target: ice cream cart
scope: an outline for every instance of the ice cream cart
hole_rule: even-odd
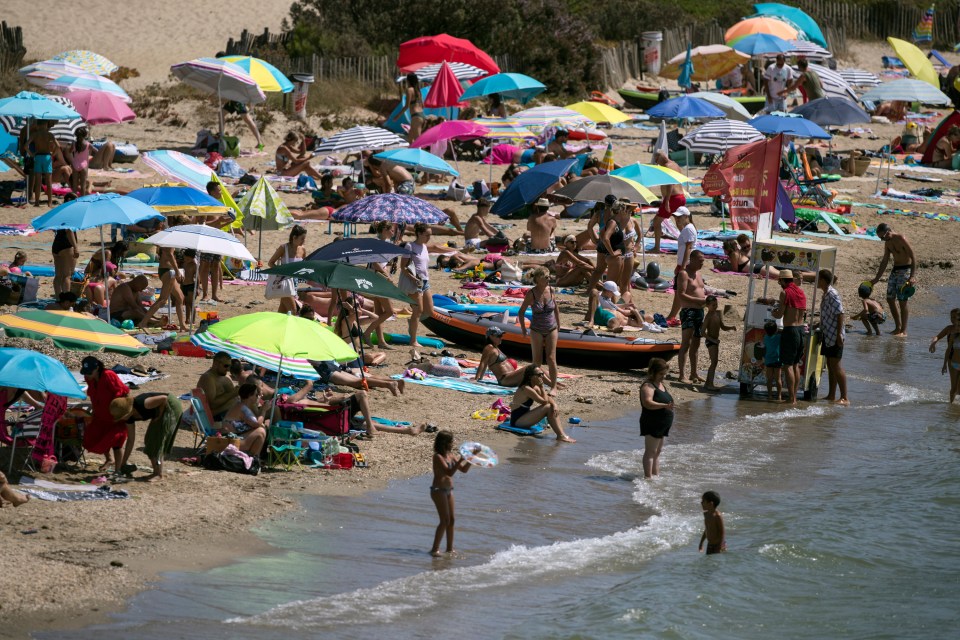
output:
[[[820,332],[810,330],[815,311],[819,308],[818,296],[821,292],[816,287],[816,273],[821,269],[835,270],[836,248],[827,246],[791,241],[766,239],[753,243],[750,270],[762,269],[761,273],[766,274],[770,266],[778,270],[789,269],[794,273],[813,274],[813,282],[808,282],[809,276],[800,285],[806,295],[808,305],[803,329],[804,355],[801,364],[801,379],[798,385],[798,398],[802,394],[803,400],[815,400],[825,360],[820,354]],[[748,287],[748,298],[744,326],[739,378],[741,398],[750,396],[754,388],[766,384],[764,361],[764,323],[773,319],[782,329],[782,319],[773,318],[773,310],[782,291],[776,279],[763,278],[751,278]]]

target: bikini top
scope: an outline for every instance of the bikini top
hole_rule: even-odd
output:
[[[507,356],[502,351],[498,350],[498,354],[494,362],[494,364],[498,364],[503,362],[507,360]]]

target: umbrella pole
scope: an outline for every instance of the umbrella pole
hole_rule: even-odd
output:
[[[352,294],[354,304],[355,316],[357,327],[361,334],[358,339],[360,350],[359,348],[360,358],[360,369],[362,382],[365,389],[367,388],[364,369],[365,361],[364,345],[362,327],[360,322],[359,307],[356,292],[351,292]]]
[[[876,187],[875,189],[875,193],[879,193],[879,189],[880,181],[882,174],[884,161],[886,157],[886,153],[882,153],[880,159],[880,165],[878,170]]]
[[[283,356],[281,352],[277,373],[273,396],[271,405],[270,420],[270,424],[267,430],[267,440],[266,444],[269,452],[269,447],[272,446],[272,436],[277,400],[279,393]]]
[[[225,118],[223,110],[223,106],[220,87],[223,75],[222,70],[218,77],[217,93],[218,101],[218,119],[219,129],[218,148],[221,154],[223,153],[225,146],[223,140],[225,125]]]
[[[643,218],[642,208],[639,208],[640,213],[639,215],[641,232],[640,233],[640,243],[642,259],[642,267],[645,271],[646,267],[645,244],[646,236],[646,229]]]
[[[103,266],[104,280],[104,289],[107,312],[107,321],[110,322],[110,301],[109,278],[109,273],[107,267],[107,262],[105,256],[105,247],[103,233],[103,227],[102,224],[99,228],[101,248],[101,262]]]

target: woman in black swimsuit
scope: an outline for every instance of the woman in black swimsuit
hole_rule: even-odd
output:
[[[484,348],[475,378],[476,381],[480,382],[488,369],[495,375],[498,385],[508,387],[518,387],[523,379],[524,371],[516,367],[516,361],[507,358],[500,348],[504,331],[496,326],[487,328],[486,335],[487,344]]]
[[[543,381],[544,373],[539,365],[528,365],[523,370],[523,377],[518,389],[511,402],[510,426],[523,429],[530,428],[546,417],[549,425],[556,435],[559,442],[573,443],[577,441],[567,436],[558,420],[558,411],[556,400],[545,392]],[[539,405],[534,407],[534,402]]]
[[[408,140],[412,142],[418,138],[422,132],[425,120],[424,115],[424,109],[419,78],[415,73],[412,72],[407,74],[406,103],[410,121],[410,126],[408,134]]]
[[[71,288],[70,281],[76,267],[79,256],[79,251],[75,232],[67,229],[61,229],[56,231],[52,247],[55,271],[53,286],[56,298],[63,292],[69,292]]]
[[[668,434],[673,422],[674,401],[664,385],[664,380],[669,367],[663,359],[653,358],[649,363],[647,376],[640,389],[642,411],[640,419],[640,430],[645,442],[643,458],[644,475],[647,480],[659,474],[659,458],[665,438]]]
[[[434,444],[433,467],[434,476],[430,491],[430,496],[436,507],[439,518],[439,523],[436,529],[433,545],[430,551],[430,555],[436,557],[441,556],[439,549],[445,533],[447,538],[446,553],[454,553],[453,543],[454,535],[454,502],[452,477],[458,471],[465,473],[469,470],[471,464],[462,458],[453,455],[453,433],[447,430],[442,430],[437,433]]]

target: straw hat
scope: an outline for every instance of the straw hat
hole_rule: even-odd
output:
[[[116,421],[122,420],[130,416],[133,411],[133,400],[129,395],[113,399],[108,407],[112,418]]]
[[[536,201],[535,205],[536,207],[549,208],[550,206],[550,202],[545,198],[540,198]]]
[[[791,270],[787,269],[784,269],[779,272],[779,280],[793,280],[794,276]]]

